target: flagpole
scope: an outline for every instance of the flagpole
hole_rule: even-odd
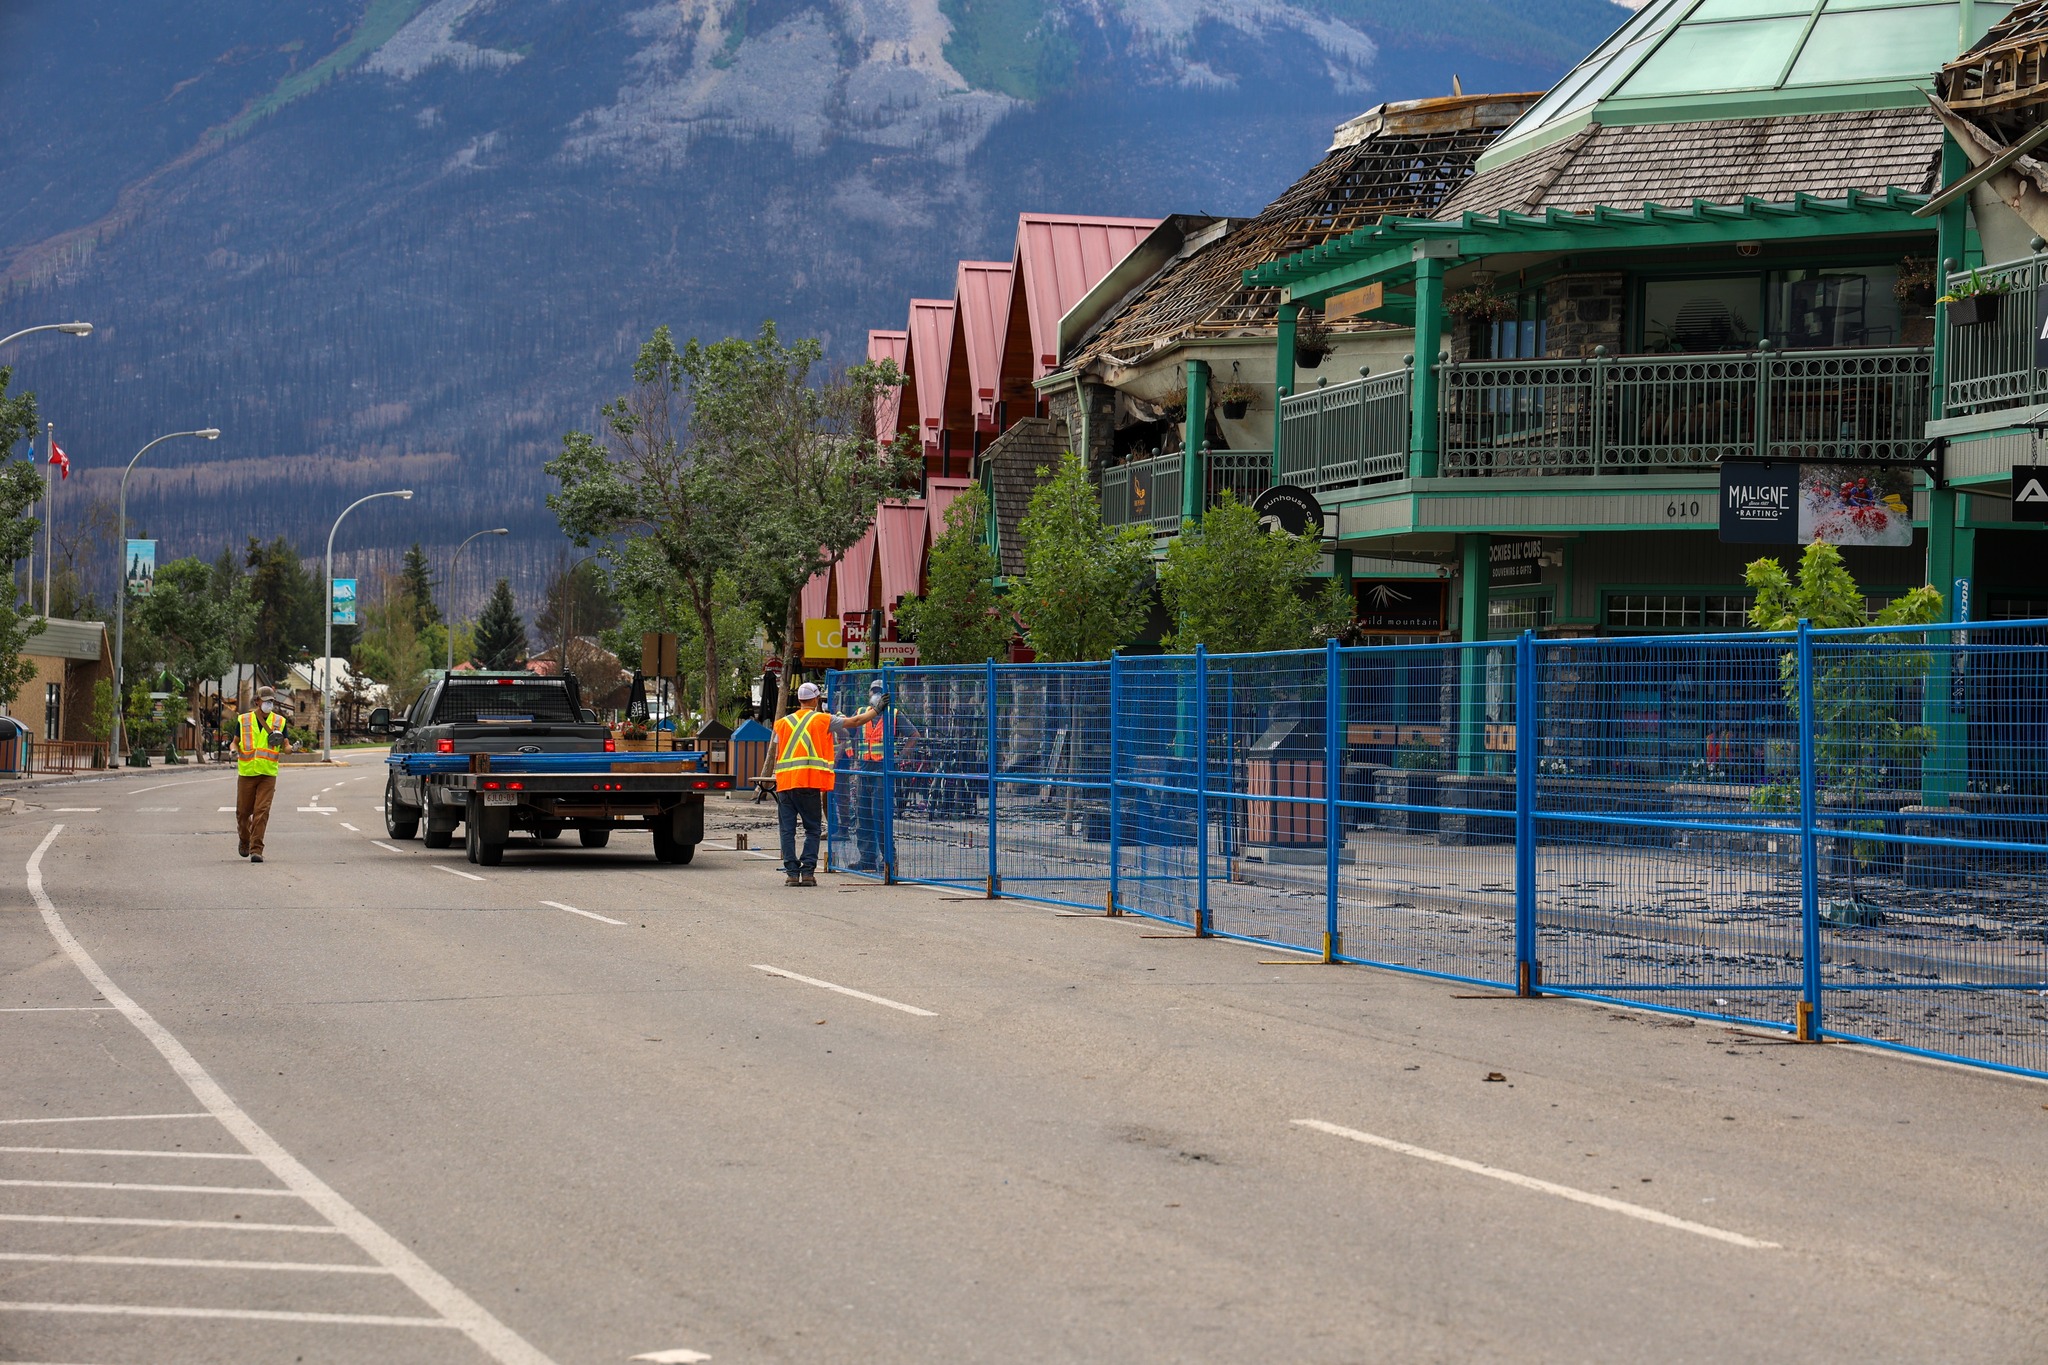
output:
[[[43,592],[43,613],[46,619],[51,616],[51,570],[54,560],[54,493],[56,485],[55,472],[51,464],[54,454],[54,422],[47,424],[47,436],[48,450],[45,461],[44,474],[46,489],[45,509],[46,535]]]

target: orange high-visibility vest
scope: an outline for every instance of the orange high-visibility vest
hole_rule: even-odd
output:
[[[835,784],[830,716],[820,710],[797,711],[778,719],[775,729],[776,754],[775,775],[777,790],[808,789],[833,791]]]
[[[863,728],[863,743],[859,755],[863,760],[878,763],[883,760],[885,747],[885,723],[880,717],[867,723]]]

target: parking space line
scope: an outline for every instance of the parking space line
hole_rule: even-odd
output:
[[[7,1126],[96,1122],[152,1121],[164,1120],[209,1119],[214,1115],[201,1112],[197,1113],[176,1113],[23,1118],[0,1120],[0,1126]]]
[[[0,1214],[0,1222],[20,1222],[46,1224],[149,1227],[174,1229],[275,1232],[342,1236],[340,1229],[328,1224],[270,1223],[241,1221],[176,1219],[88,1215]]]
[[[1551,1195],[1662,1226],[1751,1249],[1780,1249],[1778,1244],[1668,1215],[1661,1211],[1596,1194],[1315,1119],[1295,1119],[1297,1125],[1359,1143],[1494,1179],[1518,1187]]]
[[[551,901],[541,901],[542,905],[616,926],[623,926],[627,922],[614,919],[592,912],[574,907],[563,903]]]
[[[465,872],[445,865],[432,865],[435,869],[473,881],[481,882],[487,880],[482,876]]]
[[[250,1261],[246,1260],[20,1252],[0,1252],[0,1262],[23,1262],[128,1266],[170,1268],[199,1268],[247,1271],[296,1272],[373,1275],[390,1275],[388,1268],[375,1265]]]
[[[245,1153],[224,1153],[169,1150],[127,1149],[104,1149],[28,1146],[0,1146],[0,1153],[157,1158],[246,1161],[258,1160],[253,1155]]]
[[[267,1187],[243,1187],[83,1181],[16,1179],[0,1179],[0,1187],[19,1187],[85,1189],[125,1191],[211,1194],[241,1197],[248,1196],[298,1198],[296,1191]]]
[[[456,1329],[461,1325],[449,1319],[400,1316],[167,1306],[36,1302],[0,1300],[0,1311],[32,1313],[223,1319],[324,1324]]]
[[[922,1017],[937,1017],[934,1012],[854,989],[838,985],[765,964],[750,964],[756,969],[768,974],[860,999],[909,1014]]]

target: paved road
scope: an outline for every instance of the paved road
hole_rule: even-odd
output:
[[[516,847],[495,870],[382,839],[378,768],[287,771],[265,866],[234,857],[230,778],[153,772],[26,793],[34,808],[0,822],[0,1362],[434,1361],[913,1361],[2022,1360],[2048,1355],[2048,1087],[1852,1049],[1808,1047],[1583,1004],[1518,1002],[1365,969],[1269,964],[1249,945],[1193,942],[1149,925],[828,877],[817,891],[786,891],[767,860],[707,846],[691,867],[663,867],[636,838],[601,853]]]

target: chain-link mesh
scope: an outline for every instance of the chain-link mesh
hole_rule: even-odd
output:
[[[832,674],[832,709],[856,712],[880,678],[893,700],[887,725],[844,735],[830,829],[832,867],[1156,918],[1204,933],[1477,982],[1588,995],[2048,1073],[2048,624],[1382,647],[1244,656],[1169,655],[1086,664],[889,669]]]

